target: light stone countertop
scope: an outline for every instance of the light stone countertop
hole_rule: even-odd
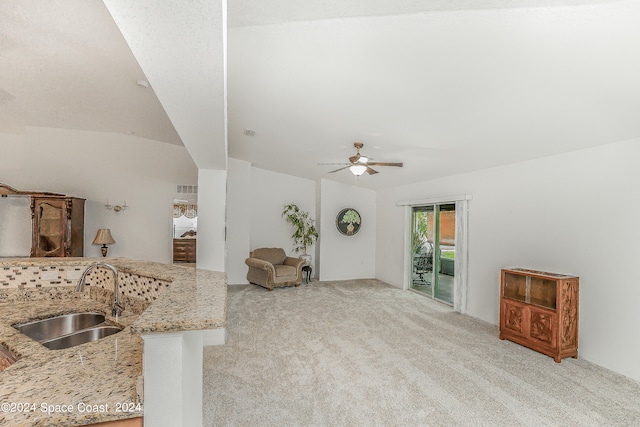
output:
[[[35,412],[13,413],[0,412],[0,426],[72,426],[142,416],[142,412],[115,412],[117,403],[138,403],[138,394],[142,394],[142,355],[143,343],[140,334],[223,328],[226,322],[226,273],[119,258],[28,258],[24,259],[4,259],[0,261],[0,268],[7,266],[84,266],[96,262],[109,262],[120,271],[166,280],[172,282],[139,317],[125,312],[114,322],[126,327],[123,331],[97,341],[62,350],[49,350],[14,329],[13,324],[65,313],[88,311],[97,311],[110,314],[110,306],[70,292],[57,294],[51,299],[0,303],[0,343],[15,353],[19,358],[15,363],[0,373],[0,404],[7,402],[36,404]],[[109,405],[107,412],[91,412],[79,413],[79,404],[98,405]],[[61,411],[51,414],[42,411],[50,405],[72,405],[73,413]]]
[[[0,413],[0,426],[70,426],[139,416],[143,414],[115,413],[115,405],[119,402],[137,402],[137,381],[142,372],[142,338],[131,333],[130,326],[118,333],[94,342],[61,350],[50,350],[16,330],[11,325],[43,317],[83,311],[109,313],[110,307],[87,298],[71,300],[44,300],[1,304],[2,312],[0,326],[0,342],[18,356],[18,361],[0,373],[0,404],[12,403],[36,405],[24,413]],[[99,405],[109,404],[106,413],[79,413],[79,404]],[[46,413],[50,405],[72,405],[74,412],[66,413],[54,408],[55,413]],[[134,319],[121,316],[116,323],[127,327]]]
[[[225,273],[184,267],[120,259],[114,259],[112,264],[120,270],[172,281],[171,285],[144,311],[132,326],[134,333],[143,334],[159,332],[174,332],[181,331],[224,328],[226,324],[226,304],[227,290]]]

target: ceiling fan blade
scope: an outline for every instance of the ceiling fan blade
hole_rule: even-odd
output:
[[[352,163],[356,163],[359,159],[360,158],[360,154],[358,153],[357,155],[349,157],[349,161]]]
[[[368,165],[381,166],[390,166],[403,167],[403,163],[401,162],[369,162]]]
[[[367,167],[366,172],[371,175],[374,174],[379,173],[379,172],[369,167]]]
[[[333,173],[349,168],[351,165],[347,166],[346,166],[342,168],[341,168],[328,172],[329,173]]]
[[[341,162],[343,163],[317,163],[317,165],[351,165],[351,163]]]

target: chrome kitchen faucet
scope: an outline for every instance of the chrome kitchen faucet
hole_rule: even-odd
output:
[[[113,272],[114,276],[114,298],[112,306],[112,316],[117,316],[121,314],[125,307],[120,303],[119,298],[118,273],[117,269],[110,264],[103,262],[99,262],[91,265],[83,272],[78,283],[75,290],[79,292],[84,291],[86,285],[85,284],[86,276],[91,269],[98,267],[105,267],[109,269]]]

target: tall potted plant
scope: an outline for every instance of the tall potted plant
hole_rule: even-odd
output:
[[[300,258],[305,259],[309,264],[311,257],[307,253],[307,248],[311,246],[318,238],[318,233],[315,227],[313,218],[311,220],[309,213],[300,209],[297,205],[292,203],[284,206],[284,209],[282,215],[287,223],[291,224],[294,228],[294,232],[291,236],[294,242],[293,252],[302,252],[303,254]]]

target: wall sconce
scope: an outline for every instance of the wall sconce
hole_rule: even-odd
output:
[[[107,245],[116,243],[114,239],[111,234],[110,229],[99,229],[92,243],[95,244],[102,244],[101,250],[102,256],[105,257],[107,256],[108,249]]]
[[[116,212],[118,212],[126,210],[128,207],[125,200],[122,205],[112,205],[108,202],[110,201],[108,199],[106,205],[105,203],[105,208],[108,210],[113,210]]]

